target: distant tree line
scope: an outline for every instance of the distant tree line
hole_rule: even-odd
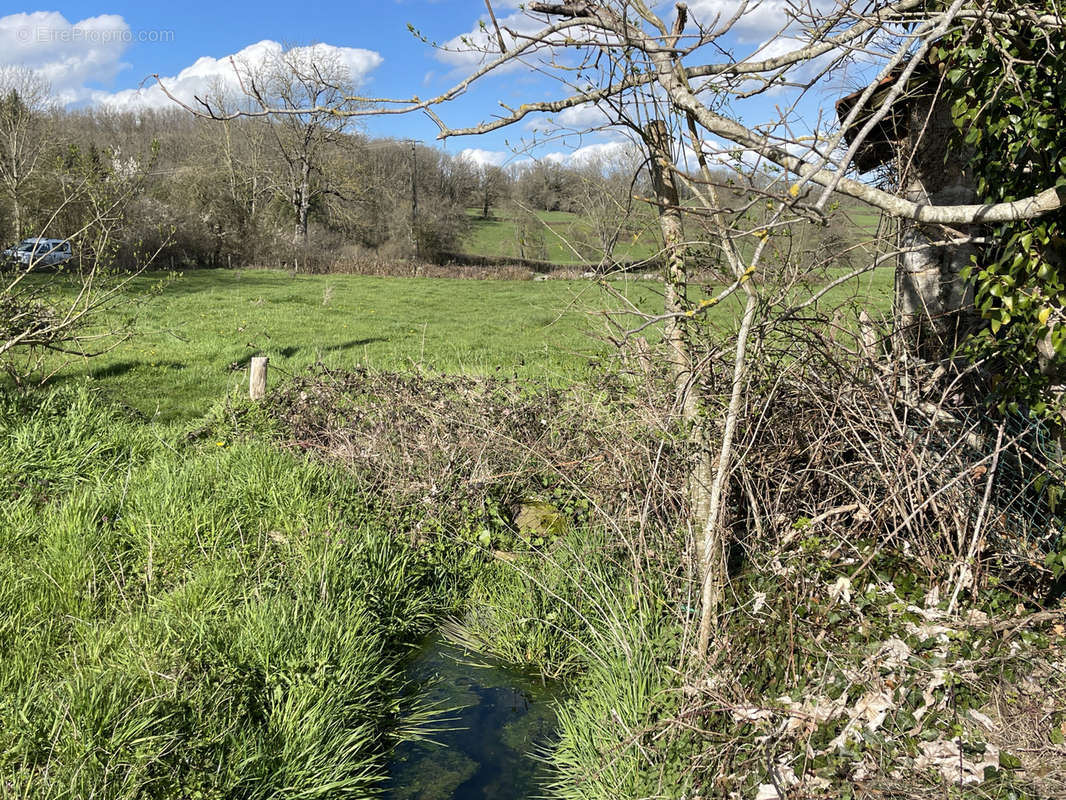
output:
[[[0,240],[7,244],[28,236],[68,237],[76,233],[95,192],[84,190],[90,181],[98,185],[98,195],[119,182],[136,184],[128,201],[112,212],[123,217],[109,229],[109,261],[131,267],[153,253],[156,266],[172,268],[272,265],[300,266],[342,256],[433,260],[460,250],[474,218],[502,215],[516,220],[516,236],[529,238],[528,257],[542,256],[543,227],[532,215],[538,211],[572,211],[587,219],[587,249],[609,259],[632,204],[633,177],[640,165],[634,156],[588,159],[575,166],[549,160],[499,167],[408,141],[370,138],[333,116],[245,117],[222,121],[203,119],[181,109],[122,111],[104,108],[64,110],[51,101],[48,84],[29,70],[8,67],[0,72]],[[291,69],[262,84],[272,97],[287,97],[294,108],[317,100],[325,106],[335,98],[315,96],[315,86],[299,86],[298,70]]]

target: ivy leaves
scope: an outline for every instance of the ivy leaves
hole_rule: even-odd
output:
[[[1012,15],[1010,24],[991,24],[981,19],[942,38],[934,56],[944,67],[943,90],[951,104],[957,146],[966,149],[980,201],[990,203],[1017,200],[1056,185],[1066,191],[1066,157],[1062,150],[1061,109],[1066,107],[1066,39],[1048,34],[1017,14],[1015,3],[997,0],[990,10]],[[974,339],[975,356],[990,358],[998,373],[997,398],[1003,410],[1027,410],[1042,416],[1059,414],[1052,387],[1066,376],[1066,239],[1066,215],[1061,210],[1041,218],[1004,224],[989,233],[994,244],[971,267],[967,277],[974,281],[977,308],[989,325]],[[1054,12],[1052,0],[1032,4],[1034,13]]]

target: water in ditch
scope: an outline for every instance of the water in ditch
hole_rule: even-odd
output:
[[[438,635],[430,638],[409,665],[409,677],[424,699],[437,707],[456,709],[433,723],[429,741],[406,742],[395,749],[390,765],[390,781],[384,796],[390,800],[521,800],[544,796],[546,770],[535,756],[551,743],[554,721],[551,709],[553,690],[534,679],[464,651]]]

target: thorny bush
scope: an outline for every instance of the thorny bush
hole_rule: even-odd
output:
[[[522,502],[549,502],[573,524],[607,524],[615,530],[632,530],[649,524],[671,530],[682,520],[687,454],[676,418],[647,396],[654,388],[637,393],[624,375],[611,374],[594,385],[562,389],[534,387],[500,379],[374,372],[363,368],[343,373],[320,367],[290,383],[271,399],[289,445],[345,464],[359,477],[374,508],[404,517],[414,537],[442,529],[450,533],[488,532],[494,542],[505,543]]]

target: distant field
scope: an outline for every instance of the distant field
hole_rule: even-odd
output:
[[[881,211],[864,206],[857,206],[844,212],[848,220],[860,229],[872,237],[876,233],[882,217]]]
[[[591,359],[608,353],[602,310],[620,304],[592,281],[523,281],[463,280],[353,276],[308,276],[268,270],[201,270],[173,279],[161,295],[148,301],[139,321],[141,333],[101,357],[69,364],[60,381],[90,380],[111,396],[163,421],[198,418],[220,397],[247,381],[244,368],[253,354],[270,356],[273,381],[318,361],[339,369],[361,363],[379,369],[410,369],[416,366],[451,373],[511,376],[559,384],[579,379]],[[884,298],[873,305],[887,305],[891,287],[891,270],[868,275],[832,292],[829,303],[853,296]],[[637,279],[612,281],[613,288],[641,308],[653,311],[662,309],[661,283]],[[713,324],[729,324],[738,306],[724,302],[708,319]],[[139,280],[144,289],[161,278],[157,273]]]
[[[467,209],[472,222],[472,230],[460,249],[467,254],[504,260],[508,258],[525,258],[548,261],[561,265],[599,262],[603,252],[596,243],[595,231],[588,219],[574,213],[541,211],[536,212],[543,249],[539,255],[523,249],[519,244],[521,226],[516,217],[504,208],[498,208],[486,220],[478,209]],[[654,220],[647,220],[642,224],[638,221],[620,237],[613,254],[616,262],[634,262],[650,258],[658,252],[661,245]],[[867,240],[876,234],[882,214],[867,206],[853,203],[835,215],[844,231],[850,231],[856,242]],[[752,243],[747,240],[741,243],[742,250],[748,251]]]
[[[541,225],[538,231],[544,246],[544,253],[535,255],[526,250],[525,258],[546,260],[561,265],[600,261],[602,252],[596,244],[594,231],[588,220],[574,213],[539,211],[535,214]],[[473,230],[462,246],[463,253],[504,259],[524,257],[519,242],[519,228],[514,217],[508,215],[505,209],[495,209],[488,219],[482,218],[480,210],[470,209],[468,213],[472,220]],[[645,259],[654,255],[660,247],[655,230],[636,227],[621,236],[613,254],[615,261],[630,262]]]

